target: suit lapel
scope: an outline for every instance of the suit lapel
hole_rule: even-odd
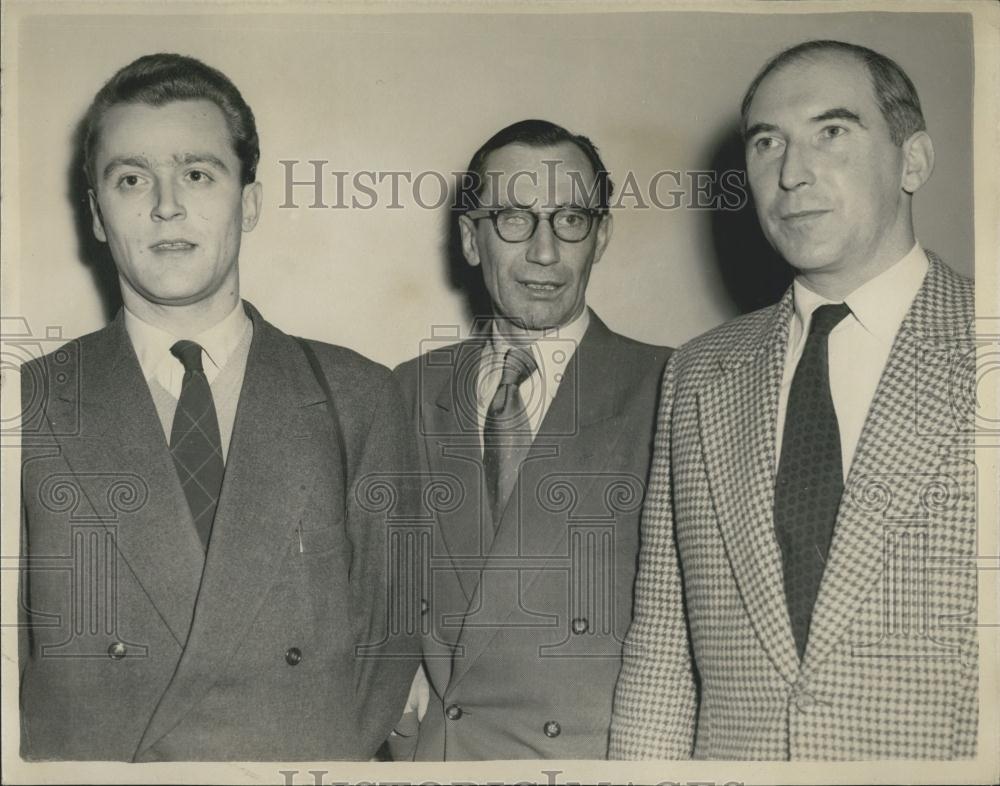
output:
[[[165,735],[210,689],[256,615],[286,555],[286,545],[308,498],[311,482],[334,483],[342,475],[338,467],[318,478],[316,474],[340,458],[324,448],[330,416],[319,405],[325,398],[298,344],[263,320],[257,312],[248,306],[254,332],[235,420],[225,477],[191,631],[182,660],[146,731],[138,752],[143,752]]]
[[[106,328],[106,339],[86,343],[86,356],[78,358],[81,375],[79,394],[81,438],[61,438],[64,457],[74,474],[81,479],[98,467],[134,478],[148,496],[138,512],[122,514],[113,528],[118,554],[139,583],[181,649],[187,637],[199,585],[204,557],[156,410],[119,312],[113,323]],[[68,389],[62,397],[61,406],[77,406],[74,392]],[[107,507],[103,500],[89,500],[98,518]]]
[[[920,428],[920,411],[950,411],[952,403],[942,400],[954,390],[952,371],[961,366],[955,358],[972,346],[962,335],[970,326],[956,323],[955,312],[944,305],[945,277],[941,262],[931,255],[931,264],[927,276],[897,334],[867,416],[848,477],[835,528],[830,557],[824,573],[813,616],[804,664],[806,670],[822,662],[845,634],[865,597],[872,591],[884,571],[883,536],[887,514],[898,517],[927,475],[929,462],[941,459],[935,453],[934,429]]]
[[[615,363],[614,336],[592,312],[591,325],[566,368],[566,372],[521,468],[486,561],[495,565],[512,558],[516,562],[510,569],[489,571],[475,589],[467,614],[471,624],[477,612],[484,615],[484,624],[464,626],[458,639],[463,655],[455,661],[449,687],[456,685],[486,650],[500,630],[511,625],[552,628],[560,622],[555,615],[531,612],[523,607],[523,597],[553,557],[566,557],[568,532],[566,511],[555,512],[539,506],[543,479],[562,469],[573,474],[573,499],[586,498],[598,474],[584,479],[582,471],[595,466],[594,452],[609,456],[623,435],[614,417],[620,411],[623,391],[619,388],[620,380],[606,373]],[[534,564],[531,569],[521,569],[516,560],[529,556]]]
[[[483,339],[473,338],[456,346],[446,365],[438,374],[427,359],[424,371],[427,380],[422,381],[422,415],[425,432],[424,442],[432,478],[450,476],[456,479],[463,494],[462,505],[437,513],[442,548],[451,560],[466,602],[471,599],[478,582],[476,569],[459,565],[460,560],[481,558],[489,541],[491,520],[483,489],[482,452],[478,430],[476,387]]]
[[[777,405],[792,312],[792,298],[790,289],[758,331],[743,344],[733,347],[723,364],[723,370],[699,393],[699,425],[710,488],[719,526],[732,569],[758,640],[780,673],[790,682],[795,680],[799,664],[787,610],[780,553],[774,534],[773,507]]]

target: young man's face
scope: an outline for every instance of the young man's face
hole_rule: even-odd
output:
[[[752,100],[747,120],[747,171],[764,234],[791,265],[804,272],[847,274],[861,266],[895,261],[881,258],[901,253],[896,246],[903,226],[909,222],[909,206],[903,189],[904,151],[892,141],[887,123],[876,102],[868,68],[854,58],[829,53],[783,65],[764,79]]]
[[[117,268],[126,306],[139,299],[159,306],[187,306],[238,297],[238,258],[242,232],[249,231],[256,225],[260,202],[260,184],[241,185],[241,170],[222,111],[210,100],[175,101],[158,107],[145,104],[118,104],[102,117],[94,160],[94,188],[89,192],[96,238],[108,243]]]
[[[464,215],[460,220],[464,255],[470,265],[481,266],[485,283],[497,315],[517,323],[520,327],[536,330],[566,325],[582,313],[591,269],[601,256],[610,238],[611,217],[594,216],[588,236],[578,242],[567,242],[556,237],[549,219],[540,219],[533,235],[520,243],[502,240],[489,217],[473,220]],[[598,200],[594,187],[595,173],[584,153],[574,144],[567,142],[550,147],[534,147],[521,144],[511,144],[489,153],[485,163],[486,177],[480,203],[490,207],[525,207],[548,217],[559,207],[596,207]]]

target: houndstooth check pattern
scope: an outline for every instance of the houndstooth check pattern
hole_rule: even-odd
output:
[[[955,405],[974,385],[972,365],[960,361],[975,350],[969,328],[973,319],[973,286],[930,254],[930,270],[900,329],[874,399],[845,488],[804,658],[798,659],[783,592],[780,554],[773,530],[774,444],[778,391],[792,310],[790,290],[780,303],[727,324],[689,343],[672,357],[665,372],[654,455],[644,514],[635,612],[616,695],[609,756],[621,759],[669,758],[861,760],[895,758],[959,758],[975,756],[978,713],[977,685],[975,468],[969,446],[971,415]]]

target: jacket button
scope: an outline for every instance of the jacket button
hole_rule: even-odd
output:
[[[463,714],[463,709],[456,704],[453,704],[446,707],[445,714],[448,720],[457,720],[461,718]]]
[[[108,649],[108,655],[115,660],[121,660],[126,656],[127,648],[123,643],[116,641],[111,644]]]
[[[561,727],[559,723],[555,721],[547,721],[543,727],[543,731],[546,736],[550,738],[554,738],[560,735],[561,731]]]
[[[571,623],[572,634],[579,635],[586,633],[589,628],[588,620],[584,618],[574,618]]]
[[[421,614],[427,614],[429,610],[429,602],[425,599],[421,599],[420,604],[420,608]]]
[[[816,699],[810,694],[802,692],[796,698],[796,705],[800,711],[807,711],[816,705]]]
[[[295,647],[290,647],[285,654],[285,661],[291,666],[296,666],[302,661],[302,654],[299,648]]]

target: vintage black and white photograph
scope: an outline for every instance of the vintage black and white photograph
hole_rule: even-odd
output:
[[[3,4],[2,348],[3,783],[15,783],[801,783],[992,783],[1000,776],[997,697],[1000,309],[997,169],[1000,12],[993,3],[300,3],[17,2]]]

